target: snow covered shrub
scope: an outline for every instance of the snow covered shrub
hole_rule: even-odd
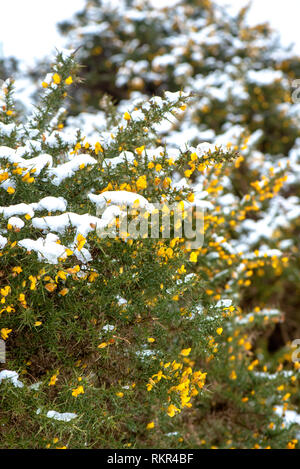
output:
[[[277,36],[267,23],[252,27],[246,24],[247,7],[234,17],[225,8],[207,0],[179,0],[168,3],[124,0],[113,2],[105,0],[86,1],[86,7],[71,20],[60,24],[61,33],[68,35],[68,41],[74,47],[81,47],[79,53],[84,66],[80,72],[85,82],[75,91],[77,98],[75,105],[82,100],[83,106],[101,107],[101,98],[104,92],[118,100],[126,98],[136,91],[149,95],[160,94],[165,90],[175,91],[181,88],[192,91],[201,97],[193,108],[194,120],[202,130],[206,128],[220,134],[226,124],[243,126],[248,132],[253,133],[264,123],[264,132],[260,140],[259,149],[266,153],[276,154],[285,153],[290,149],[299,133],[290,111],[291,96],[289,80],[297,76],[297,59],[292,52],[283,49]]]
[[[41,98],[38,107],[18,121],[14,108],[12,81],[7,80],[1,88],[0,129],[1,250],[0,291],[1,296],[0,333],[6,345],[7,361],[0,372],[0,447],[5,448],[152,448],[296,448],[299,417],[296,411],[299,400],[297,382],[300,365],[291,361],[291,348],[276,356],[269,356],[265,349],[264,335],[284,320],[282,311],[251,305],[241,309],[240,301],[244,291],[250,286],[254,268],[264,271],[283,268],[287,260],[261,245],[255,252],[240,250],[245,222],[264,209],[262,202],[280,191],[285,179],[285,167],[272,169],[267,183],[258,181],[241,199],[233,195],[230,176],[233,167],[240,164],[242,155],[228,144],[203,143],[175,148],[158,132],[184,113],[192,102],[188,94],[178,91],[142,100],[127,101],[112,112],[83,113],[76,118],[68,118],[62,105],[76,79],[77,66],[72,55],[59,54],[53,69],[41,83]],[[187,235],[131,238],[117,231],[128,207],[133,221],[140,223],[139,208],[146,207],[145,220],[151,215],[154,203],[162,203],[162,213],[175,217],[168,207],[176,205],[186,214],[191,207],[204,209],[203,244],[192,250],[187,243]],[[102,232],[109,226],[116,233],[106,238]]]
[[[196,145],[202,141],[221,144],[230,144],[242,154],[230,171],[231,195],[240,200],[253,188],[258,192],[263,190],[259,213],[252,214],[251,220],[242,226],[245,239],[251,239],[251,249],[255,251],[262,242],[274,250],[274,267],[281,252],[287,263],[268,272],[268,288],[264,288],[263,273],[259,266],[253,268],[252,289],[243,300],[243,305],[249,305],[249,301],[284,308],[288,318],[285,334],[278,326],[273,342],[280,346],[287,338],[298,337],[300,332],[299,317],[299,205],[300,201],[299,104],[292,102],[293,80],[300,77],[299,60],[292,51],[282,47],[276,33],[266,23],[251,27],[246,22],[247,8],[243,9],[234,17],[224,8],[208,0],[179,0],[172,2],[161,2],[119,0],[115,2],[103,0],[95,0],[86,2],[86,7],[71,20],[61,24],[60,28],[74,48],[81,46],[79,51],[80,61],[84,66],[80,72],[83,82],[73,91],[72,112],[76,113],[87,108],[105,109],[104,93],[111,95],[118,102],[131,98],[163,95],[164,90],[175,91],[181,89],[195,95],[184,117],[175,124],[172,134],[160,129],[168,145],[180,147],[186,143]],[[287,159],[291,162],[285,187],[275,200],[268,190],[268,180],[277,164],[286,165]]]

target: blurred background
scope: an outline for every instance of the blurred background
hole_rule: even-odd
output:
[[[57,29],[57,23],[70,18],[85,5],[85,0],[53,0],[49,2],[42,2],[35,0],[11,0],[3,5],[1,14],[2,18],[0,33],[0,58],[13,56],[31,66],[36,60],[49,55],[55,47],[59,48],[65,46],[65,39],[59,33]],[[254,25],[262,22],[269,21],[271,26],[280,32],[282,43],[286,45],[293,43],[296,52],[300,53],[299,19],[298,20],[299,0],[276,1],[270,0],[254,0],[250,2],[243,0],[217,0],[216,3],[228,6],[234,13],[245,5],[252,4],[247,18],[250,25]],[[173,3],[176,0],[151,0],[155,6]]]

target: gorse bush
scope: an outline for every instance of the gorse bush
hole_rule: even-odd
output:
[[[88,137],[85,131],[88,114],[67,120],[63,102],[76,82],[77,65],[73,55],[59,54],[54,67],[40,85],[41,95],[37,108],[19,121],[14,111],[13,82],[8,79],[2,87],[0,119],[1,197],[0,332],[6,347],[6,361],[0,374],[0,442],[2,448],[196,448],[296,448],[299,363],[291,361],[291,347],[271,357],[266,350],[265,336],[285,319],[281,310],[262,308],[260,304],[242,308],[239,301],[251,284],[254,269],[266,277],[282,273],[288,259],[264,246],[241,253],[244,232],[238,228],[264,211],[267,200],[276,199],[285,181],[288,168],[283,166],[270,169],[268,179],[256,182],[241,199],[231,195],[230,173],[242,163],[242,154],[230,145],[203,143],[176,148],[161,137],[160,132],[170,120],[181,119],[194,99],[182,91],[170,92],[143,101],[137,99],[115,108],[107,101],[106,111],[92,117],[95,127]],[[158,202],[173,221],[175,206],[183,212],[182,225],[190,208],[205,210],[202,231],[204,242],[192,250],[184,230],[179,237],[169,236],[132,238],[117,230],[128,208],[132,222],[141,223],[140,208],[146,220]],[[110,236],[103,235],[107,227],[111,227]],[[78,130],[74,124],[81,119],[82,125]]]
[[[60,24],[61,33],[68,35],[68,41],[74,47],[80,47],[81,75],[84,79],[80,87],[74,91],[77,98],[72,109],[79,104],[79,110],[86,109],[87,105],[96,108],[101,107],[101,98],[104,92],[118,100],[128,98],[132,92],[138,91],[148,95],[161,94],[164,90],[173,91],[183,88],[197,93],[200,97],[193,109],[193,121],[202,130],[208,129],[221,134],[224,124],[241,125],[251,133],[265,125],[259,144],[259,149],[270,154],[286,153],[292,146],[299,133],[298,127],[288,111],[291,100],[288,81],[298,76],[297,59],[292,52],[283,49],[275,32],[266,24],[250,27],[245,19],[249,8],[242,9],[235,17],[229,14],[225,8],[205,0],[177,1],[173,4],[159,6],[152,2],[124,0],[116,2],[102,0],[86,1],[85,9],[75,15],[74,19]]]
[[[247,7],[234,16],[225,9],[208,0],[180,0],[169,4],[156,2],[123,0],[119,1],[94,0],[86,2],[85,8],[71,19],[61,24],[60,29],[74,49],[79,47],[80,75],[82,82],[73,91],[69,107],[72,113],[96,109],[106,110],[104,94],[108,94],[117,102],[140,97],[162,96],[165,89],[172,92],[182,89],[194,95],[184,119],[179,119],[171,133],[169,128],[162,133],[168,145],[179,147],[186,144],[196,145],[203,141],[228,144],[240,151],[241,159],[230,171],[230,194],[240,200],[254,188],[258,192],[265,189],[263,212],[253,213],[242,226],[247,240],[251,239],[252,249],[256,250],[262,243],[285,254],[289,261],[262,280],[261,269],[253,268],[252,287],[241,300],[242,307],[255,306],[255,303],[283,309],[287,316],[286,324],[277,328],[270,338],[270,347],[278,349],[289,339],[299,336],[299,207],[299,105],[292,100],[294,79],[299,77],[299,59],[293,51],[282,47],[277,34],[266,23],[251,27],[247,23]],[[270,171],[280,163],[284,165],[290,160],[290,170],[280,198],[273,201],[267,188]]]

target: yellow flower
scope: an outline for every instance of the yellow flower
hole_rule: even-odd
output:
[[[287,448],[288,449],[295,449],[295,445],[296,445],[294,441],[290,441],[289,443],[288,441]]]
[[[53,283],[49,283],[45,285],[46,290],[50,292],[53,292],[57,287],[57,285]]]
[[[0,182],[7,180],[9,177],[9,176],[8,172],[3,172],[5,173],[1,173],[0,176]],[[15,171],[17,170],[13,170],[13,174]],[[22,173],[22,170],[21,171]]]
[[[104,342],[102,343],[97,347],[100,349],[106,348],[108,345],[108,343]]]
[[[84,389],[82,385],[81,385],[77,388],[72,390],[72,396],[77,397],[79,396],[77,395],[84,394]]]
[[[135,149],[136,153],[141,156],[141,155],[145,148],[144,144],[143,146],[139,147]]]
[[[147,188],[147,182],[145,174],[144,176],[138,177],[140,178],[136,181],[136,185],[138,190],[142,190],[146,188]]]
[[[124,395],[124,393],[122,392],[118,392],[117,391],[116,396],[122,398]]]
[[[189,349],[185,349],[181,350],[180,355],[182,355],[184,357],[190,356],[189,355],[191,351],[191,348],[187,348]]]
[[[77,244],[78,242],[77,247],[78,251],[81,251],[86,242],[86,238],[84,237],[79,233],[77,237]]]
[[[7,286],[3,288],[0,291],[1,295],[5,297],[9,295],[11,291],[11,287],[9,286]]]
[[[80,149],[82,148],[81,143],[77,143],[74,147],[74,151],[70,152],[71,155],[76,154],[77,154]]]
[[[99,275],[99,274],[95,272],[91,272],[91,274],[90,274],[88,279],[90,283],[91,282],[94,282],[95,280]]]
[[[59,371],[57,371],[57,373],[53,375],[50,379],[49,384],[48,382],[48,386],[54,386],[56,384],[58,373],[59,375]]]
[[[9,186],[7,189],[7,192],[10,194],[14,194],[15,193],[15,189],[13,187]]]
[[[171,418],[175,416],[176,412],[180,412],[180,408],[179,410],[175,405],[171,404],[168,408],[167,413]]]
[[[124,119],[128,121],[132,120],[131,119],[131,117],[129,113],[127,112],[125,112],[124,115]]]
[[[73,80],[71,76],[70,76],[65,80],[65,84],[67,85],[71,85],[73,82]]]
[[[65,272],[60,270],[57,275],[57,277],[63,280],[66,280],[67,277]]]
[[[31,283],[30,288],[31,290],[35,290],[36,288],[37,278],[31,275],[30,277],[29,275],[29,279]]]
[[[20,274],[22,271],[22,267],[13,267],[12,271],[16,273],[16,274]]]
[[[12,331],[12,329],[2,328],[0,332],[1,332],[1,336],[3,340],[7,340],[8,336]]]
[[[220,327],[219,328],[218,327],[216,331],[218,335],[221,335],[223,331],[223,329],[224,328]]]
[[[99,152],[103,153],[103,149],[100,143],[98,142],[96,142],[95,147],[95,152],[97,156]]]
[[[198,253],[194,252],[193,251],[190,255],[190,261],[194,263],[196,263],[198,258]]]
[[[53,76],[53,80],[56,85],[57,83],[57,85],[61,83],[61,78],[59,74],[55,73]]]
[[[166,177],[163,182],[163,186],[164,188],[168,188],[171,184],[172,180],[170,179],[172,178]]]
[[[69,290],[68,288],[65,288],[63,289],[58,293],[62,296],[68,295],[66,294],[70,291]]]
[[[34,325],[37,327],[38,327],[42,325],[42,322],[40,321],[36,321]]]
[[[167,257],[172,258],[173,256],[173,252],[172,248],[168,248],[166,251],[166,253],[165,253]]]
[[[67,272],[71,274],[75,274],[79,272],[80,270],[80,269],[79,265],[76,265],[75,267],[67,269]]]
[[[148,423],[146,427],[147,430],[150,430],[154,428],[155,427],[155,423],[153,421],[149,423]]]
[[[43,81],[42,83],[42,87],[45,88],[47,88],[49,86],[47,82]]]
[[[153,338],[148,338],[148,342],[151,343],[155,342],[155,339]]]

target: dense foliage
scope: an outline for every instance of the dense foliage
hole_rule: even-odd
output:
[[[298,106],[292,102],[288,77],[297,76],[297,59],[279,47],[267,25],[252,28],[245,26],[245,10],[235,20],[208,0],[177,1],[173,8],[154,9],[150,3],[129,1],[115,3],[92,0],[72,23],[61,25],[77,53],[59,52],[50,72],[38,82],[39,103],[22,114],[14,99],[14,81],[8,78],[0,89],[0,347],[0,362],[5,343],[6,362],[0,365],[0,448],[299,448],[299,362],[291,345],[297,329],[297,309],[299,305],[299,173]],[[142,232],[145,222],[152,222],[159,203],[161,219],[169,219],[171,230],[162,225],[160,236],[153,236],[151,224]],[[193,229],[199,225],[200,242],[193,245],[187,229],[189,214],[193,215]],[[134,237],[121,229],[126,218],[142,236]]]
[[[286,327],[277,329],[271,340],[273,349],[282,346],[288,338],[298,337],[300,330],[298,310],[300,306],[299,275],[299,202],[299,104],[294,102],[292,98],[297,86],[293,81],[299,76],[299,59],[293,51],[282,47],[277,34],[266,23],[250,27],[247,22],[247,7],[234,17],[223,8],[208,0],[179,0],[170,4],[163,2],[161,6],[154,2],[125,0],[119,1],[93,0],[87,2],[84,10],[60,25],[61,31],[67,35],[69,44],[79,49],[81,84],[74,89],[70,110],[75,113],[89,109],[103,109],[103,95],[107,93],[118,101],[139,95],[143,96],[162,95],[164,90],[173,91],[180,89],[193,93],[195,98],[183,120],[178,123],[168,142],[173,145],[206,141],[214,143],[217,136],[226,134],[222,141],[244,149],[250,135],[251,151],[243,152],[243,159],[231,175],[233,194],[240,198],[249,192],[252,184],[264,177],[268,177],[268,169],[289,159],[292,171],[282,192],[280,207],[273,207],[272,215],[289,213],[268,230],[252,224],[259,240],[276,249],[291,243],[286,254],[289,260],[280,276],[268,276],[268,289],[254,271],[251,289],[243,301],[243,306],[252,301],[283,308],[287,316]]]

